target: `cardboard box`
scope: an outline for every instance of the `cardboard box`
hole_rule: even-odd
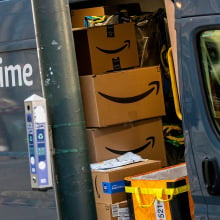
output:
[[[107,74],[81,76],[80,78],[81,90],[84,108],[85,119],[87,127],[104,127],[112,125],[125,123],[143,119],[158,117],[165,115],[165,110],[160,68],[157,66],[152,67],[136,68],[128,70],[120,71]]]
[[[107,220],[130,219],[129,216],[129,211],[127,201],[123,201],[118,203],[112,204],[96,203],[96,208],[98,220]]]
[[[104,171],[92,170],[92,176],[93,184],[95,199],[96,203],[107,203],[111,204],[119,202],[126,200],[125,185],[124,178],[133,175],[135,175],[154,170],[161,168],[161,163],[160,161],[152,160],[146,160],[148,161],[140,162],[120,167],[116,169],[111,169]]]
[[[101,6],[97,7],[93,7],[80,9],[75,9],[71,10],[71,16],[72,26],[73,28],[77,28],[84,27],[84,17],[87,16],[98,16],[111,15],[116,13],[118,9],[118,7],[114,6]]]
[[[139,66],[139,60],[138,53],[136,36],[134,23],[124,23],[122,24],[110,25],[78,29],[73,29],[73,33],[74,37],[75,47],[78,69],[79,74],[81,75],[98,74],[106,72],[113,71],[135,67]]]
[[[155,119],[150,119],[138,121],[121,125],[107,127],[105,128],[94,128],[86,129],[87,131],[88,142],[90,157],[90,162],[93,163],[110,159],[115,158],[129,151],[139,155],[144,158],[155,160],[160,160],[162,163],[162,167],[167,165],[165,145],[164,144],[164,138],[163,133],[162,122],[161,118],[153,118]]]

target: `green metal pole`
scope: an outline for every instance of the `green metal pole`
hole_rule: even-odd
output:
[[[57,200],[61,220],[97,220],[93,191],[91,175],[89,164],[86,136],[79,82],[74,44],[72,32],[71,21],[69,10],[69,5],[67,0],[32,0],[32,5],[34,17],[34,22],[40,66],[40,73],[42,77],[42,83],[45,97],[47,101],[48,111],[51,123],[52,131],[53,143],[55,150],[55,154],[54,161],[55,165]]]

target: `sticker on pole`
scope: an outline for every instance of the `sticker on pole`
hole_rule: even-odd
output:
[[[46,99],[34,94],[28,98],[24,100],[25,107],[26,121],[27,134],[29,155],[31,185],[33,189],[47,189],[53,187],[52,174],[51,151],[51,144],[49,140],[49,127],[47,118]]]

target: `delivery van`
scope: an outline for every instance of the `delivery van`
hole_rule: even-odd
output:
[[[79,157],[75,157],[75,162],[64,164],[70,159],[66,157],[66,153],[78,152],[78,149],[61,148],[54,152],[52,147],[53,143],[50,139],[50,121],[41,116],[47,113],[45,101],[51,101],[46,89],[48,81],[43,80],[44,70],[42,66],[45,61],[40,52],[46,48],[39,47],[40,35],[38,31],[41,27],[36,22],[37,10],[43,10],[45,14],[49,12],[44,8],[33,4],[34,0],[0,0],[0,7],[0,155],[0,218],[4,220],[71,219],[96,219],[93,192],[91,185],[87,152],[82,151]],[[220,148],[220,63],[220,2],[216,0],[205,1],[201,0],[194,1],[186,0],[167,0],[175,12],[172,17],[174,26],[173,33],[175,44],[171,43],[172,55],[175,65],[174,70],[177,80],[177,98],[182,122],[185,145],[185,159],[195,210],[195,219],[212,219],[218,220],[220,215]],[[64,122],[53,125],[58,134],[61,128],[72,127],[80,123],[80,135],[74,135],[73,139],[77,142],[84,137],[83,115],[80,115],[76,123]],[[87,4],[90,8],[101,1],[78,1],[70,0],[67,5],[65,14],[69,15],[69,7],[77,7],[81,4]],[[64,97],[63,101],[59,106],[59,114],[65,113],[68,98]],[[74,172],[79,179],[73,179],[69,172],[77,163],[78,172]],[[69,38],[69,49],[65,48],[64,52],[75,51],[73,39]],[[57,52],[63,47],[56,40],[52,40],[51,45],[56,47]],[[59,180],[61,172],[65,172],[64,178],[65,186],[60,186]],[[50,160],[55,154],[60,164],[54,164]],[[77,63],[73,52],[71,56],[73,66]],[[32,148],[35,144],[38,148],[37,155],[33,153]],[[68,22],[67,32],[72,35],[72,28]],[[50,30],[56,29],[57,26],[45,28],[50,35]],[[56,30],[56,34],[65,32],[65,28]],[[52,68],[48,65],[48,73],[53,76]],[[68,134],[58,141],[62,145]],[[76,79],[76,93],[79,94],[78,82]],[[41,172],[50,163],[47,173]],[[57,4],[54,11],[59,10],[61,5]],[[63,58],[64,63],[69,67],[69,59],[65,63]],[[76,107],[81,105],[81,100],[79,100]],[[69,194],[71,186],[74,192]],[[68,214],[63,214],[67,210],[71,210]],[[35,159],[40,163],[36,166]],[[62,6],[66,5],[61,0]],[[56,111],[51,117],[55,117]],[[57,81],[53,84],[57,86]],[[57,173],[53,174],[55,169]],[[58,193],[62,192],[62,196]]]
[[[185,156],[190,184],[190,188],[192,193],[195,204],[195,219],[219,219],[220,214],[219,210],[220,188],[219,169],[220,159],[219,155],[220,151],[219,146],[219,81],[219,56],[220,52],[219,48],[220,8],[220,2],[216,0],[212,1],[200,1],[181,0],[179,1],[174,1],[175,11],[175,23],[177,51],[178,73],[178,83],[181,109],[183,118],[184,135],[186,148],[185,152]]]

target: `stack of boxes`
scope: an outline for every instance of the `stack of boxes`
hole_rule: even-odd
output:
[[[90,155],[90,163],[93,163],[115,158],[130,151],[150,160],[147,161],[125,166],[115,170],[111,170],[104,172],[96,171],[92,171],[94,189],[98,218],[99,220],[104,213],[110,217],[106,219],[117,219],[118,215],[112,216],[117,206],[118,213],[126,207],[126,196],[124,191],[114,191],[114,188],[119,190],[121,181],[127,176],[134,175],[159,168],[167,165],[162,126],[161,116],[165,115],[165,110],[161,74],[159,66],[143,67],[139,67],[139,60],[134,23],[124,23],[122,24],[111,25],[89,28],[82,28],[73,30],[81,89],[88,140],[89,151]]]

